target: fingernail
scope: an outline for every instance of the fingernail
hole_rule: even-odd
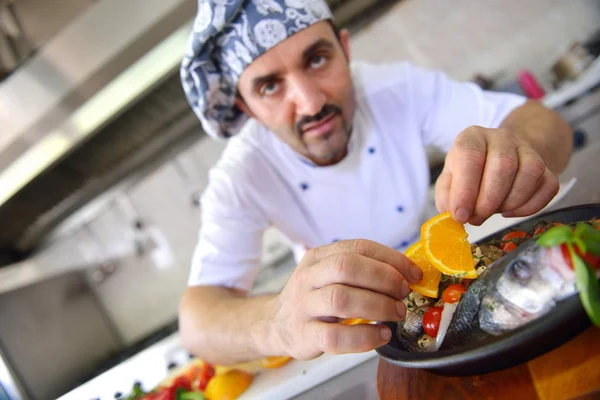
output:
[[[456,212],[456,216],[457,222],[459,222],[462,224],[466,224],[468,220],[469,222],[469,216],[470,218],[471,214],[466,208],[459,208]]]
[[[401,289],[400,294],[401,298],[405,298],[409,294],[410,290],[409,285],[407,281],[402,281],[401,285]]]
[[[510,218],[515,216],[514,212],[505,212],[501,214],[503,215],[502,216],[506,218]]]
[[[422,272],[420,268],[416,266],[412,265],[414,266],[411,266],[410,271],[411,275],[414,280],[419,281],[422,279]]]
[[[479,218],[474,218],[471,224],[475,226],[479,226],[483,224],[484,220],[483,218],[477,217]]]
[[[406,313],[406,308],[403,302],[397,302],[396,306],[397,308],[397,313],[398,315],[401,319],[405,317]]]
[[[390,340],[391,338],[392,333],[390,329],[386,327],[383,327],[380,331],[380,336],[382,340],[386,341],[386,342]]]
[[[457,219],[457,222],[465,224],[469,219],[470,215],[470,213],[467,209],[463,208],[459,208],[456,212],[455,214]]]

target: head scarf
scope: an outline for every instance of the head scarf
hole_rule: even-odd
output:
[[[181,66],[180,73],[183,89],[193,110],[199,118],[206,133],[215,138],[227,138],[239,132],[248,118],[241,110],[234,105],[238,80],[244,69],[263,53],[297,32],[319,21],[332,19],[332,14],[325,0],[199,0],[197,14]]]

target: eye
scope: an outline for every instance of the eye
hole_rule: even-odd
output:
[[[263,85],[260,89],[260,94],[264,96],[269,96],[275,94],[279,88],[279,84],[276,82],[268,82]]]
[[[515,279],[522,282],[526,282],[531,278],[532,274],[532,270],[531,266],[527,261],[521,260],[516,260],[510,265],[511,270],[510,272]]]
[[[310,61],[310,67],[313,68],[319,68],[325,64],[326,59],[327,58],[321,55],[316,55],[312,57]]]

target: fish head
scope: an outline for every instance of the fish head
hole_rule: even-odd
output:
[[[549,312],[558,301],[575,292],[575,275],[566,264],[559,247],[549,248],[539,246],[535,240],[529,240],[507,255],[500,259],[490,266],[491,279],[486,284],[486,294],[482,299],[479,314],[480,325],[483,330],[494,335],[498,335],[519,327],[534,319]]]

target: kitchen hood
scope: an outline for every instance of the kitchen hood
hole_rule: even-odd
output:
[[[0,84],[0,230],[0,266],[26,258],[58,224],[97,196],[125,180],[143,176],[191,143],[205,137],[198,120],[187,103],[180,83],[178,69],[197,6],[197,0],[102,0],[90,6],[47,43],[31,58]],[[363,22],[372,14],[396,1],[374,0],[328,0],[339,27],[358,21]]]

